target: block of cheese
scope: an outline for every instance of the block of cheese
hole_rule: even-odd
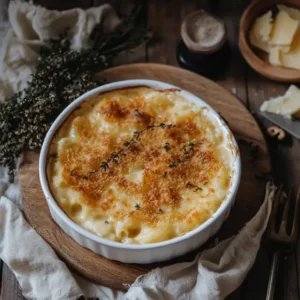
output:
[[[272,24],[273,20],[272,17],[272,13],[273,12],[269,11],[268,12],[261,16],[262,17],[257,18],[250,32],[250,41],[253,45],[266,52],[268,52],[269,47],[267,42],[269,41],[271,32],[272,30]]]
[[[279,66],[282,65],[281,56],[281,49],[278,47],[272,47],[271,49],[270,47],[269,58],[269,62],[273,65]]]
[[[298,116],[300,112],[300,89],[298,89],[295,85],[291,85],[285,94],[285,95],[279,97],[268,101],[265,101],[260,108],[260,110],[264,112],[268,112],[276,114],[281,115],[287,118],[291,118],[293,116]]]
[[[280,11],[284,11],[289,14],[289,16],[295,20],[298,20],[300,23],[300,10],[295,8],[284,6],[286,5],[279,5],[281,4],[277,5],[278,10]]]
[[[270,47],[268,43],[264,41],[260,38],[257,37],[253,32],[252,30],[250,33],[250,41],[252,45],[268,53],[269,53],[269,49]]]
[[[270,41],[272,45],[290,45],[292,42],[299,25],[299,21],[292,19],[287,12],[283,11],[280,11],[276,17],[273,28],[271,39],[271,41]]]
[[[289,45],[285,45],[287,46],[276,46],[277,50],[278,48],[282,53],[286,53],[290,51],[291,46]]]
[[[261,16],[262,17],[257,18],[253,26],[253,31],[255,35],[263,41],[267,41],[269,40],[272,28],[272,21],[273,23],[272,13],[273,12],[269,11],[268,12]]]
[[[276,5],[279,11],[275,18],[274,23],[271,10],[255,20],[254,24],[250,31],[249,37],[252,45],[264,51],[269,54],[268,59],[269,63],[276,66],[296,69],[300,69],[300,10],[282,5]]]
[[[291,45],[291,47],[290,51],[286,53],[282,53],[281,56],[282,65],[289,68],[299,69],[300,71],[300,29],[298,29],[293,41]]]

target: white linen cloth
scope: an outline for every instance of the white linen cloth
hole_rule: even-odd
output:
[[[58,259],[55,253],[47,243],[40,237],[24,218],[21,211],[15,204],[21,207],[21,197],[17,181],[10,185],[4,168],[0,168],[0,257],[13,271],[19,282],[24,296],[29,299],[46,300],[72,300],[82,295],[89,297],[98,297],[102,300],[110,299],[147,300],[167,299],[212,300],[223,299],[237,288],[241,284],[254,262],[259,248],[262,235],[266,228],[272,205],[272,201],[276,188],[269,183],[266,188],[265,200],[257,214],[241,231],[237,236],[224,240],[214,247],[198,255],[193,262],[177,264],[162,268],[158,268],[137,279],[127,292],[117,291],[98,285],[71,273],[63,262]],[[11,2],[9,8],[9,18],[12,28],[8,33],[3,48],[0,65],[0,101],[14,92],[24,87],[29,76],[33,70],[37,59],[39,46],[51,38],[56,38],[60,31],[67,27],[73,28],[72,33],[72,47],[79,49],[88,47],[89,41],[88,37],[96,23],[101,22],[107,30],[111,30],[119,21],[113,9],[107,5],[87,10],[75,9],[63,12],[52,11],[24,2]]]
[[[19,1],[11,1],[9,7],[9,20],[11,25],[11,29],[8,33],[3,45],[0,60],[0,100],[10,95],[15,91],[24,88],[31,74],[34,70],[39,54],[39,49],[41,45],[46,45],[48,40],[56,38],[67,29],[70,29],[71,41],[71,46],[75,51],[89,47],[89,37],[96,24],[102,24],[104,32],[111,32],[120,21],[116,13],[110,5],[104,5],[83,10],[79,8],[63,11],[48,10],[42,7]]]

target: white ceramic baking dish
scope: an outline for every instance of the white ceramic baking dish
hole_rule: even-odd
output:
[[[74,101],[60,114],[51,127],[46,136],[41,151],[39,165],[39,172],[41,185],[49,207],[52,216],[55,221],[64,231],[68,235],[81,245],[109,259],[115,260],[127,263],[139,263],[143,264],[167,260],[184,254],[204,244],[210,237],[216,233],[227,218],[234,203],[235,197],[239,184],[241,173],[241,162],[237,144],[228,127],[216,112],[204,101],[192,94],[179,88],[169,84],[157,81],[147,80],[128,80],[107,84],[89,91]],[[135,86],[148,86],[157,89],[163,90],[176,88],[181,95],[188,100],[206,107],[222,128],[232,137],[232,141],[237,150],[234,165],[234,171],[232,185],[226,198],[218,209],[211,218],[195,229],[182,236],[158,243],[139,245],[141,244],[124,244],[112,241],[98,236],[86,230],[71,220],[58,205],[51,193],[48,183],[46,171],[46,165],[48,154],[48,148],[56,131],[73,110],[82,102],[99,93]]]

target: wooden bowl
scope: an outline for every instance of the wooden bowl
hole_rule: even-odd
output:
[[[242,54],[245,59],[252,68],[262,75],[268,78],[276,81],[289,82],[300,82],[300,70],[284,68],[278,66],[274,66],[269,63],[264,61],[262,51],[258,50],[250,45],[249,38],[249,32],[256,18],[260,16],[269,10],[274,10],[277,4],[282,4],[288,6],[294,7],[300,9],[300,0],[256,0],[250,4],[244,12],[240,21],[239,36],[239,47]]]

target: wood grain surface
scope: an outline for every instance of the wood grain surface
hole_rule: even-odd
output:
[[[105,79],[111,82],[128,79],[153,79],[170,83],[193,93],[209,103],[225,118],[240,143],[240,147],[242,158],[242,178],[235,205],[228,219],[215,238],[222,239],[237,233],[242,227],[254,214],[258,209],[264,197],[266,178],[258,179],[255,175],[271,171],[268,150],[262,133],[252,115],[236,97],[215,83],[193,73],[174,67],[157,64],[131,64],[109,69],[96,76],[100,79]],[[70,238],[52,221],[47,204],[40,186],[38,172],[38,153],[31,152],[25,154],[23,163],[20,168],[19,178],[23,196],[23,205],[26,218],[35,229],[53,248],[62,259],[74,270],[92,280],[104,285],[115,288],[124,289],[124,284],[131,283],[139,276],[155,265],[138,265],[117,263],[95,254],[79,245]],[[197,251],[163,264],[157,264],[154,266],[162,266],[175,262],[191,260]],[[211,239],[204,248],[208,247],[212,241]],[[255,160],[252,154],[255,148]]]

